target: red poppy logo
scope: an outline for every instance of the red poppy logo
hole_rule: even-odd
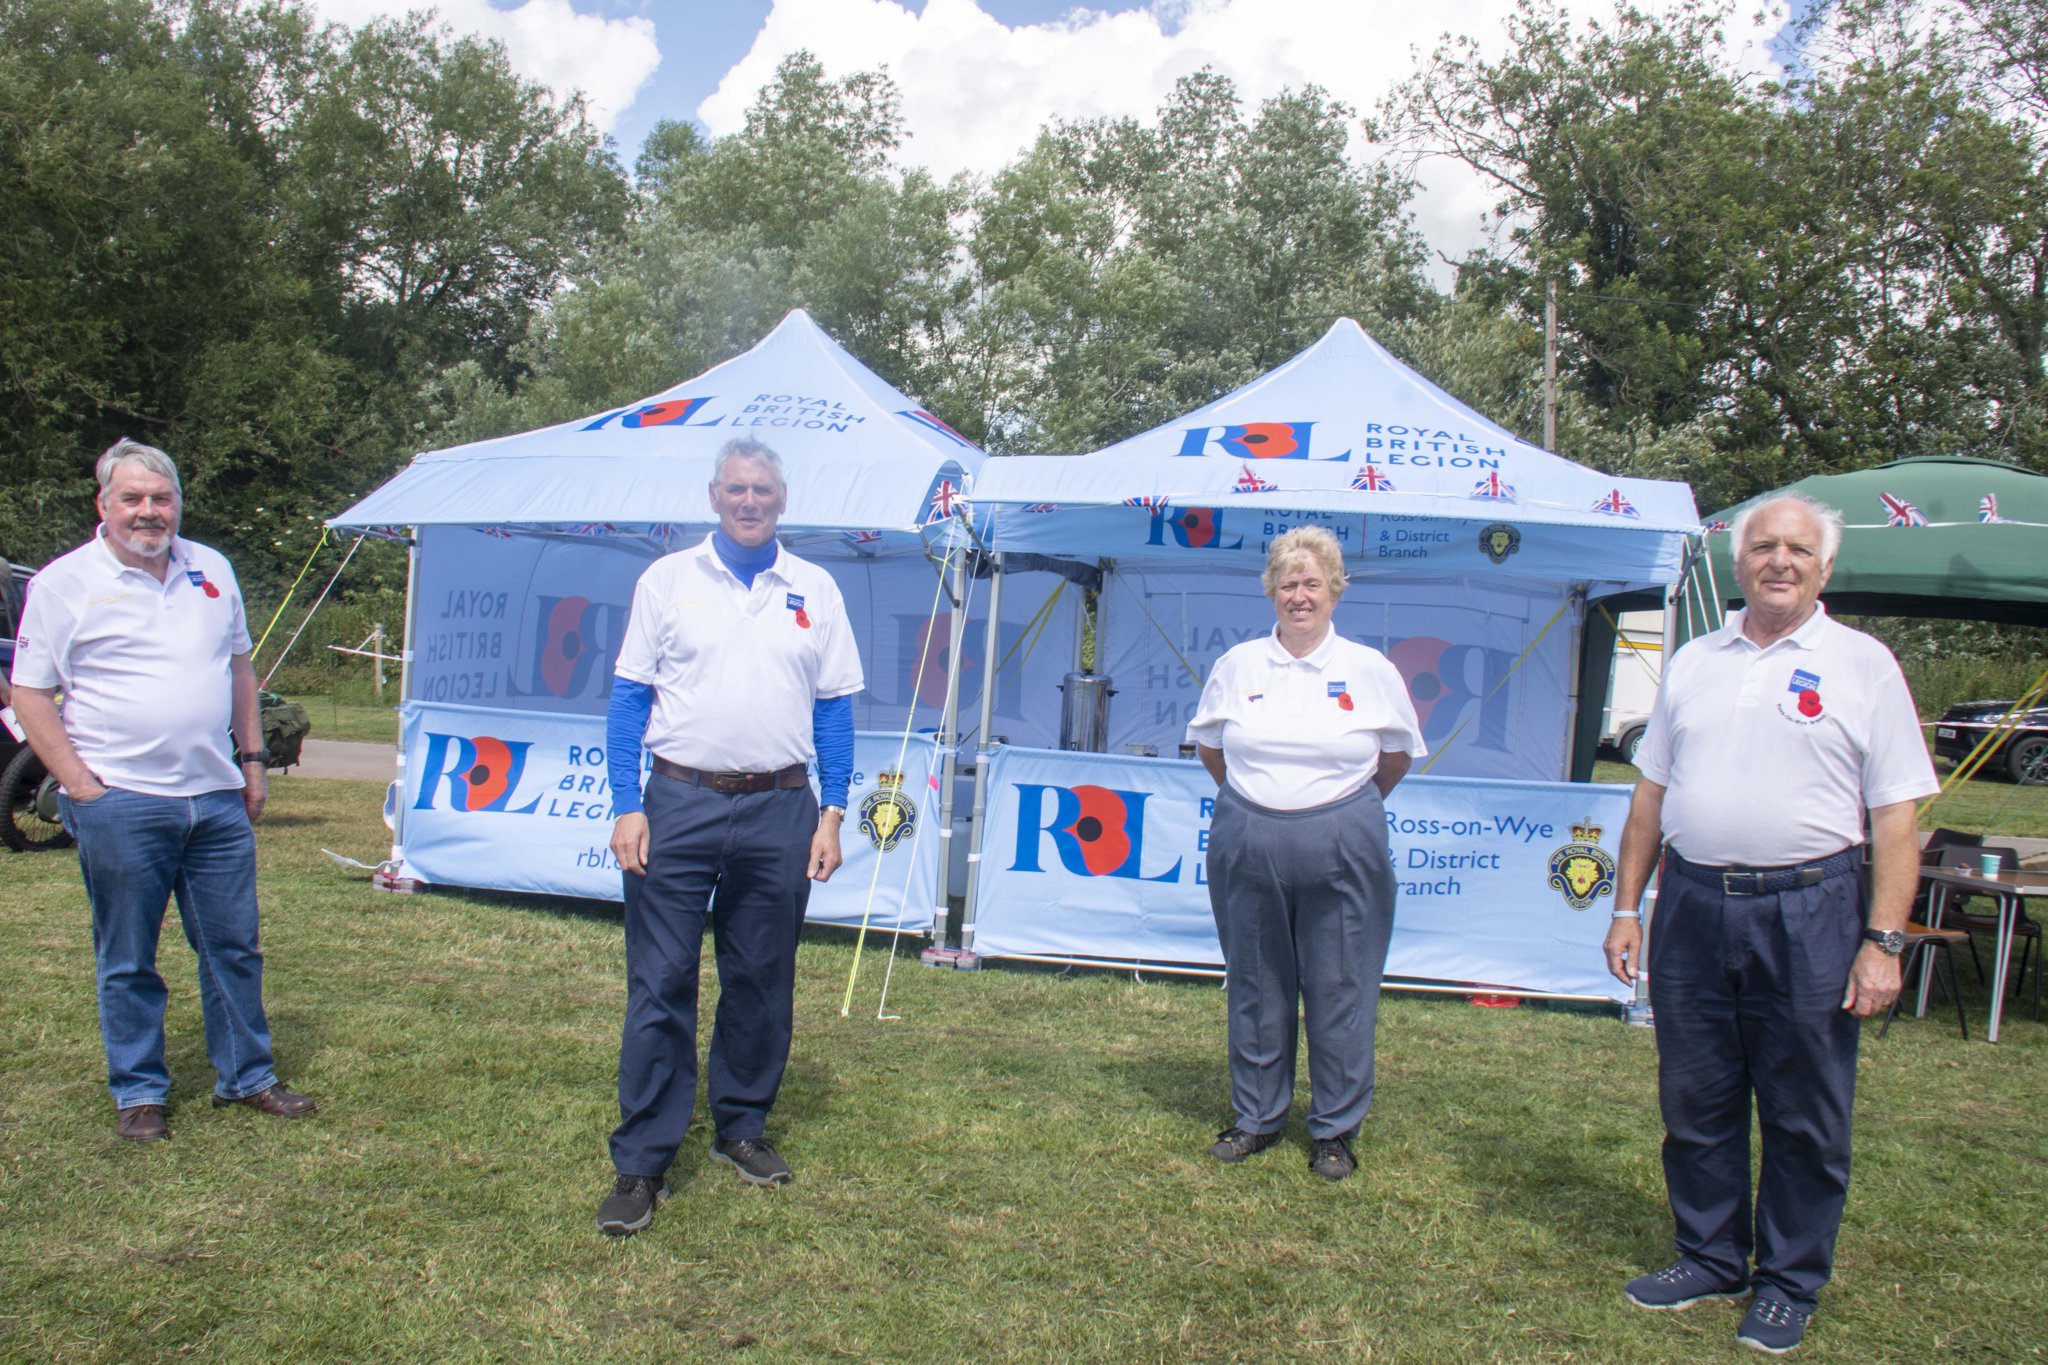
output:
[[[1285,458],[1296,453],[1301,448],[1293,424],[1277,422],[1246,423],[1222,439],[1221,444],[1235,447],[1244,454],[1255,459]]]
[[[795,623],[801,628],[808,630],[811,626],[811,622],[804,609],[800,608],[794,612]]]
[[[1809,688],[1799,691],[1797,705],[1800,714],[1811,719],[1817,717],[1822,713],[1822,702],[1817,690]]]
[[[208,581],[202,581],[201,587],[204,595],[210,599],[217,599],[220,595],[220,591],[217,586]]]
[[[1336,700],[1340,709],[1348,712],[1354,710],[1354,703],[1352,697],[1347,691],[1339,694]]]

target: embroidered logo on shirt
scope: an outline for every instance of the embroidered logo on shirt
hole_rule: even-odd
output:
[[[218,587],[212,584],[201,570],[188,568],[186,572],[186,576],[192,585],[201,589],[208,598],[217,598],[221,595]]]
[[[1803,670],[1795,670],[1787,689],[1798,697],[1797,707],[1801,715],[1810,719],[1817,718],[1822,714],[1822,703],[1819,691],[1820,680],[1818,676]]]
[[[1354,702],[1347,689],[1347,685],[1345,681],[1340,680],[1327,683],[1327,695],[1331,698],[1335,699],[1340,709],[1350,711],[1354,709]]]
[[[796,623],[800,628],[808,629],[812,624],[805,611],[805,599],[802,595],[789,592],[786,596],[786,606],[793,612]]]

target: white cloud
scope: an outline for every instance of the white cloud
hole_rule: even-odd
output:
[[[651,79],[660,61],[654,22],[644,17],[613,19],[576,12],[569,0],[528,0],[514,8],[500,9],[485,0],[433,0],[440,21],[459,35],[472,35],[502,42],[514,71],[546,86],[560,98],[578,90],[586,95],[589,117],[599,131],[609,133]],[[397,18],[424,6],[420,0],[310,0],[321,19],[356,27],[378,17]]]
[[[783,56],[807,48],[836,76],[886,65],[901,89],[908,140],[900,156],[944,174],[962,170],[987,175],[1013,158],[1048,120],[1130,115],[1149,120],[1177,78],[1209,65],[1231,78],[1249,108],[1289,87],[1315,84],[1367,115],[1447,33],[1470,35],[1490,57],[1504,54],[1512,0],[1438,0],[1431,4],[1368,3],[1364,0],[1156,0],[1147,8],[1113,15],[1079,9],[1052,23],[1008,26],[984,13],[975,0],[927,0],[920,14],[890,0],[777,0],[751,48],[696,111],[714,136],[739,129],[745,110]],[[1482,219],[1497,197],[1472,173],[1449,160],[1432,159],[1414,169],[1422,188],[1413,204],[1419,226],[1434,249],[1455,257],[1482,241]],[[1742,63],[1760,70],[1769,62],[1762,45],[1782,21],[1784,0],[1764,0],[1773,17],[1746,37]],[[1604,18],[1614,12],[1607,0],[1577,0],[1576,13]],[[1361,133],[1354,132],[1353,156],[1372,157]],[[1650,11],[1676,9],[1676,0],[1646,0]]]

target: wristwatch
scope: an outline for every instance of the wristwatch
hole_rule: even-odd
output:
[[[255,750],[238,750],[236,754],[236,766],[241,766],[253,763],[259,763],[266,767],[272,766],[273,758],[271,752],[266,746]]]
[[[826,805],[821,808],[821,814],[827,812],[834,812],[838,813],[843,817],[846,812],[846,808],[842,805]]]
[[[1886,955],[1896,958],[1901,954],[1905,945],[1905,934],[1899,930],[1880,930],[1865,928],[1862,932],[1863,938],[1877,944]]]

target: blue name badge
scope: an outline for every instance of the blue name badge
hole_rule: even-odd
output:
[[[801,595],[789,592],[786,596],[786,607],[792,611],[803,611],[805,604],[805,598]]]
[[[1818,690],[1821,681],[1817,675],[1801,670],[1795,670],[1788,687],[1788,691],[1795,693]]]
[[[1347,684],[1343,681],[1334,681],[1327,684],[1327,690],[1326,695],[1331,698],[1339,697],[1347,691]]]
[[[185,572],[189,582],[196,587],[200,587],[204,585],[205,580],[203,572],[199,570],[188,568]]]

